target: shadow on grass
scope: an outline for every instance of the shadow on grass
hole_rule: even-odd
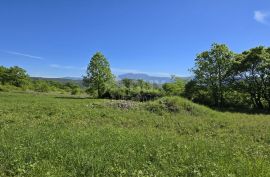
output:
[[[236,108],[231,107],[227,108],[211,108],[213,109],[220,112],[225,112],[238,113],[253,114],[261,114],[270,115],[270,111],[268,110],[253,109],[243,108]]]

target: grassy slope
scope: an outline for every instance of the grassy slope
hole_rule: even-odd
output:
[[[146,111],[143,104],[138,110],[123,110],[111,107],[105,106],[106,100],[56,98],[52,96],[12,93],[0,93],[0,176],[126,176],[270,176],[270,116],[223,113],[219,113],[183,100],[183,105],[188,104],[195,106],[192,111],[182,111],[181,113],[160,115]],[[202,112],[204,114],[196,114]]]

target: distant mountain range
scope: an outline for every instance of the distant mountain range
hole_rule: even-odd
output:
[[[164,77],[154,76],[150,76],[146,74],[134,73],[126,73],[128,74],[123,74],[118,76],[118,79],[121,80],[125,78],[132,79],[141,79],[148,82],[153,83],[162,84],[170,82],[172,82],[171,77]],[[192,79],[192,77],[179,77],[184,80],[188,80]]]
[[[171,82],[171,78],[169,77],[168,77],[150,76],[150,75],[139,73],[129,73],[125,74],[122,74],[117,77],[118,80],[121,80],[125,78],[132,79],[141,79],[143,80],[151,83],[162,84],[166,83]],[[82,85],[82,78],[80,77],[70,77],[54,78],[50,78],[36,77],[32,77],[32,79],[37,80],[49,80],[56,81],[64,83],[70,82],[75,83],[81,85]],[[189,80],[193,78],[191,77],[179,77],[182,78],[184,80]]]
[[[123,74],[118,76],[118,79],[121,80],[126,78],[131,79],[137,80],[139,79],[152,83],[162,84],[164,83],[171,82],[171,78],[170,77],[166,77],[150,76],[151,75],[136,73],[138,74],[132,73],[126,73],[128,74]]]

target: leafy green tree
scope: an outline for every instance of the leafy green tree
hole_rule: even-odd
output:
[[[267,54],[265,55],[267,56],[264,61],[265,61],[264,68],[265,76],[267,77],[264,77],[264,98],[267,100],[268,104],[268,108],[270,111],[270,47],[266,49]]]
[[[0,83],[3,84],[4,84],[7,78],[6,73],[7,75],[7,68],[3,66],[0,66]]]
[[[218,44],[214,43],[209,51],[205,51],[199,54],[195,60],[195,66],[192,70],[194,73],[196,82],[201,86],[206,88],[211,96],[214,102],[215,107],[216,106],[221,107],[224,105],[224,93],[226,89],[227,83],[229,82],[230,78],[230,74],[232,62],[234,56],[233,52],[231,52],[227,46],[223,44]]]
[[[185,87],[185,81],[180,78],[173,76],[172,76],[171,80],[173,81],[170,83],[166,83],[162,85],[163,90],[165,91],[167,95],[173,95],[177,96],[177,95],[179,96],[183,94]]]
[[[148,90],[152,88],[153,86],[154,88],[154,84],[150,84],[150,83],[145,81],[141,79],[136,80],[136,84],[135,82],[136,87],[137,87],[141,90],[145,89]]]
[[[131,79],[125,78],[121,80],[121,82],[124,86],[125,87],[128,89],[131,89],[134,85],[134,81]]]
[[[264,109],[264,101],[268,102],[268,106],[270,110],[270,54],[269,50],[262,46],[258,46],[260,47],[253,48],[240,54],[236,56],[234,66],[233,65],[234,73],[234,82],[237,89],[242,92],[249,93],[252,102],[254,106],[259,109]]]
[[[112,84],[113,80],[113,76],[111,72],[110,66],[108,61],[104,56],[102,53],[98,52],[91,58],[91,60],[87,68],[86,75],[83,80],[85,86],[89,87],[90,90],[96,90],[98,95],[98,97],[102,97],[102,96],[105,92],[108,85]]]
[[[2,66],[1,68],[0,66],[0,79],[2,84],[8,84],[13,85],[17,87],[21,87],[29,83],[29,77],[25,70],[17,66],[12,67],[8,68],[6,68]]]

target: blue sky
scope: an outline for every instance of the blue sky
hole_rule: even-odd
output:
[[[213,42],[226,43],[233,51],[238,52],[260,45],[270,46],[270,0],[264,0],[87,0],[0,0],[0,65],[9,66],[17,65],[26,69],[30,75],[35,76],[55,77],[72,76],[82,76],[91,57],[96,51],[101,51],[109,60],[113,73],[118,74],[131,72],[136,73],[147,73],[152,75],[165,76],[172,74],[183,76],[191,75],[188,69],[193,67],[196,54],[209,48]]]

